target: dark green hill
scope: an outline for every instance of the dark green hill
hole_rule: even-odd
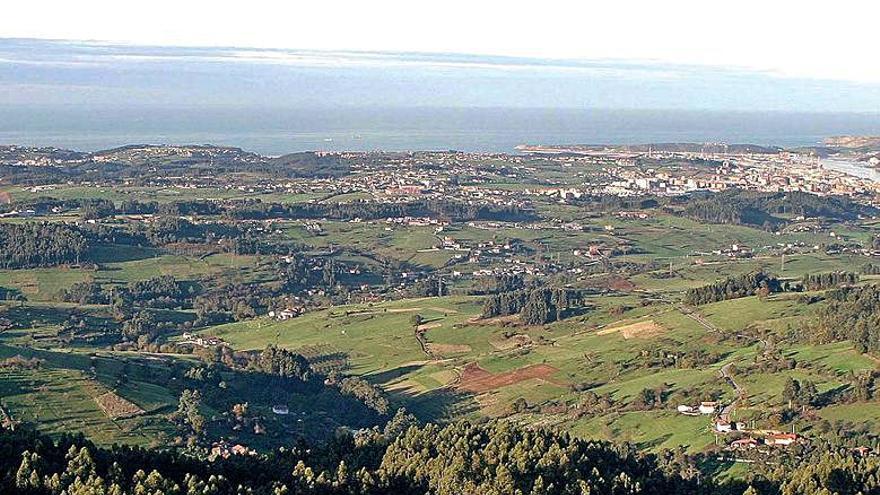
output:
[[[351,167],[347,160],[337,155],[324,154],[313,152],[304,152],[300,153],[292,153],[269,160],[270,165],[291,173],[291,175],[308,178],[328,178],[345,176],[351,173]]]

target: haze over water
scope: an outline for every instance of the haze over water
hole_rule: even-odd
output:
[[[791,147],[819,144],[825,137],[836,135],[880,135],[880,114],[694,111],[467,108],[320,108],[292,109],[252,107],[115,108],[111,109],[55,105],[23,106],[0,106],[0,143],[62,147],[83,150],[95,150],[136,143],[163,144],[223,144],[271,155],[308,150],[455,150],[485,152],[512,152],[518,144],[580,144],[694,142],[750,143]]]

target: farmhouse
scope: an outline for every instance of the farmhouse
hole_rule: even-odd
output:
[[[734,428],[731,423],[726,421],[719,420],[715,422],[714,427],[715,431],[722,433],[732,432]]]
[[[703,402],[699,405],[698,410],[701,414],[707,415],[715,413],[718,406],[717,402],[711,401],[713,402]]]
[[[273,310],[269,311],[268,316],[274,318],[278,320],[287,320],[301,315],[305,312],[305,308],[301,307],[297,307],[295,308],[289,308],[278,311]]]
[[[182,344],[190,344],[203,347],[209,347],[218,346],[224,344],[223,340],[217,337],[211,336],[204,336],[194,335],[187,332],[181,334],[184,340],[179,343]]]
[[[231,445],[225,441],[219,441],[221,442],[216,442],[212,445],[211,456],[214,458],[220,457],[226,459],[233,455],[255,455],[257,452],[240,444]]]
[[[734,449],[754,448],[758,447],[759,443],[756,439],[752,438],[743,438],[731,442],[730,447]]]
[[[797,434],[791,433],[780,433],[778,434],[772,434],[768,436],[764,439],[765,443],[770,446],[781,446],[785,447],[790,445],[798,441],[799,437]]]

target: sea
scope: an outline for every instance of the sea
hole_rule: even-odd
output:
[[[820,144],[824,137],[840,135],[880,135],[880,113],[817,113],[654,110],[496,108],[411,108],[347,107],[319,108],[179,106],[173,107],[141,106],[104,108],[70,105],[18,105],[0,107],[0,144],[39,145],[90,151],[130,144],[213,144],[234,146],[267,155],[312,150],[334,151],[351,150],[361,151],[452,150],[479,152],[515,152],[515,146],[523,144],[628,144],[674,142],[707,142],[746,143],[795,147]]]

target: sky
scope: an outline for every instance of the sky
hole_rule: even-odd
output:
[[[743,0],[736,2],[618,0],[614,2],[512,1],[351,1],[325,0],[318,2],[162,0],[124,2],[96,0],[69,2],[33,0],[9,2],[0,18],[0,104],[104,103],[329,106],[357,105],[654,108],[874,112],[880,110],[880,67],[872,55],[880,3],[844,0],[832,3]]]
[[[161,0],[120,2],[116,0],[79,0],[75,2],[20,0],[6,3],[0,23],[2,37],[112,41],[139,44],[178,46],[227,46],[321,50],[353,50],[455,53],[546,58],[620,59],[734,67],[770,71],[784,76],[825,78],[862,82],[880,82],[880,64],[873,63],[868,50],[876,44],[876,20],[880,14],[878,2],[839,0],[833,3],[780,0],[742,0],[735,2],[712,2],[688,0],[652,1],[574,1],[544,0],[540,2],[452,0],[293,1]]]

